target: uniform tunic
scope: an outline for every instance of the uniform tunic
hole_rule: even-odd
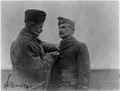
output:
[[[38,34],[35,33],[34,30],[31,30],[27,28],[24,28],[20,33],[17,38],[12,44],[11,48],[10,49],[10,55],[13,68],[12,73],[11,73],[9,78],[7,82],[10,85],[8,86],[15,87],[29,88],[36,88],[40,86],[42,81],[45,80],[45,76],[46,72],[50,67],[51,65],[54,61],[53,57],[48,53],[46,52],[55,51],[58,49],[55,46],[55,45],[47,43],[42,41],[38,38]]]
[[[90,78],[90,62],[89,55],[87,47],[84,43],[79,42],[73,37],[69,37],[61,41],[60,46],[60,54],[57,61],[53,64],[51,72],[51,75],[49,83],[48,89],[55,89],[62,88],[62,90],[67,89],[71,89],[69,90],[74,89],[74,90],[77,89],[84,89],[88,87],[89,86]]]

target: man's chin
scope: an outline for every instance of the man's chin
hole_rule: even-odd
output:
[[[59,38],[66,39],[67,37],[60,36],[62,37]]]

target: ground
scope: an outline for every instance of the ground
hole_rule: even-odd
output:
[[[119,85],[120,77],[119,70],[92,70],[91,79],[90,87],[89,90],[93,91],[93,90],[97,91],[95,90],[103,90],[101,91],[105,90],[110,91],[110,90],[117,91],[119,90]],[[7,78],[7,76],[10,71],[11,70],[1,70],[1,83],[2,87],[1,91],[12,91],[10,90],[6,90],[3,88],[3,84],[4,84]]]

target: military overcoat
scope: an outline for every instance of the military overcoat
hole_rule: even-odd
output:
[[[60,54],[57,61],[53,64],[51,72],[51,75],[49,83],[48,89],[53,89],[62,88],[60,87],[71,89],[72,87],[76,89],[83,89],[89,86],[90,78],[91,69],[90,68],[90,61],[88,49],[85,43],[80,42],[75,39],[76,38],[72,37],[73,36],[67,38],[62,40],[60,44]]]
[[[41,41],[38,37],[38,36],[34,31],[27,28],[24,28],[20,33],[17,38],[12,44],[10,50],[10,55],[12,66],[13,67],[12,72],[8,78],[8,82],[7,80],[9,86],[16,87],[16,86],[18,87],[29,88],[33,88],[39,86],[42,80],[46,80],[45,79],[46,70],[48,70],[54,60],[52,56],[48,53],[46,52],[55,51],[57,50],[56,45],[55,45]]]

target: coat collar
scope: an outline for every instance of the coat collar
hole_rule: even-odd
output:
[[[61,39],[60,45],[60,49],[63,50],[72,46],[76,43],[76,39],[73,37],[71,36],[66,38],[62,40]]]
[[[34,30],[27,27],[23,28],[25,29],[25,31],[34,37],[38,37],[39,35],[40,34],[34,31]]]
[[[39,34],[34,33],[33,31],[25,27],[26,28],[23,28],[19,35],[20,36],[26,36],[36,40],[37,42],[41,43],[42,42],[39,37]]]

